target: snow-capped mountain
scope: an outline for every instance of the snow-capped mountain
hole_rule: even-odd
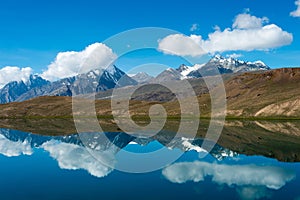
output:
[[[153,77],[148,74],[144,72],[140,72],[136,74],[132,74],[130,75],[128,74],[131,78],[141,84],[144,83],[146,83],[152,81],[154,77]]]
[[[121,87],[131,85],[136,85],[137,83],[136,81],[131,78],[124,72],[115,66],[113,65],[104,70],[97,69],[97,70],[90,71],[89,73],[79,75],[75,77],[75,79],[74,83],[70,87],[72,91],[72,93],[76,95],[79,94],[86,94],[101,91],[103,91],[117,87]]]
[[[234,73],[241,72],[253,71],[266,70],[270,70],[270,69],[266,64],[261,61],[249,62],[242,61],[231,57],[226,58],[221,56],[222,55],[216,55],[205,65],[208,66],[214,66],[216,67],[225,69]]]
[[[22,94],[24,94],[34,88],[43,86],[49,84],[50,82],[44,79],[37,75],[30,75],[29,79],[26,81],[20,80],[22,81],[14,81],[7,84],[1,89],[0,90],[0,103],[3,103],[12,102],[19,98]]]
[[[85,74],[81,74],[73,77],[65,78],[59,80],[54,82],[50,82],[36,75],[31,75],[27,82],[22,81],[16,82],[17,81],[11,82],[4,86],[0,91],[0,103],[6,103],[16,101],[22,101],[30,99],[35,97],[42,96],[70,96],[80,94],[85,94],[95,92],[102,91],[116,87],[121,87],[129,85],[134,85],[138,83],[131,78],[126,75],[123,71],[113,65],[108,68],[104,70],[97,69],[89,72]]]
[[[170,68],[166,70],[161,73],[156,77],[155,81],[160,82],[165,81],[176,80],[180,80],[190,78],[198,78],[204,76],[209,76],[216,75],[216,68],[220,74],[233,73],[252,71],[267,70],[271,69],[265,64],[262,61],[248,62],[243,61],[229,57],[229,58],[222,57],[221,55],[216,55],[207,62],[208,63],[202,64],[196,64],[193,66],[187,66],[183,64],[176,69]]]

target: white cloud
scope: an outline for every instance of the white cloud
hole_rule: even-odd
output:
[[[26,140],[22,142],[23,141],[11,141],[4,136],[2,135],[0,135],[0,154],[4,155],[8,157],[11,157],[23,155],[31,155],[33,152],[29,142]]]
[[[223,31],[217,31],[213,33],[209,34],[209,40],[204,41],[203,48],[209,52],[213,53],[214,52],[234,51],[239,50],[247,51],[258,50],[266,50],[290,44],[292,42],[293,38],[292,34],[282,30],[281,28],[274,24],[270,24],[262,27],[258,29],[232,29],[234,30],[226,29]]]
[[[112,171],[112,169],[104,165],[90,154],[85,147],[73,144],[59,142],[57,141],[52,140],[48,142],[47,142],[42,145],[43,148],[50,153],[50,156],[54,158],[58,163],[60,168],[65,169],[74,170],[83,169],[87,171],[92,175],[98,177],[98,178],[106,176]]]
[[[206,53],[202,48],[202,41],[203,41],[201,36],[193,35],[189,37],[181,34],[174,34],[166,37],[159,41],[159,45],[158,49],[162,51],[167,54],[176,55],[186,56],[190,55],[193,56],[197,56],[206,54]]]
[[[300,0],[296,0],[295,3],[295,4],[297,7],[297,9],[296,10],[291,12],[290,15],[290,16],[295,17],[300,17]]]
[[[95,43],[88,46],[82,51],[77,52],[75,51],[61,52],[57,54],[55,61],[50,64],[45,72],[43,72],[41,76],[46,79],[52,81],[58,79],[77,75],[80,69],[80,73],[85,73],[93,69],[104,68],[108,66],[116,57],[112,50],[104,44],[100,43]]]
[[[236,59],[244,56],[241,54],[233,53],[231,54],[227,54],[226,57]]]
[[[12,81],[19,81],[23,80],[24,81],[28,80],[29,77],[33,70],[29,67],[21,68],[14,66],[7,66],[1,69],[0,70],[0,88],[1,88],[6,84]]]
[[[222,31],[216,27],[214,32],[208,35],[208,39],[204,40],[200,35],[185,36],[181,34],[170,35],[160,40],[158,49],[168,54],[183,56],[200,56],[204,54],[210,53],[230,51],[242,51],[263,50],[267,50],[283,46],[288,45],[293,41],[293,35],[283,30],[277,25],[273,24],[263,25],[269,21],[266,17],[260,18],[246,14],[241,14],[236,17],[231,29],[230,27]]]
[[[212,176],[212,181],[221,184],[226,184],[229,186],[235,185],[240,186],[264,186],[268,188],[277,190],[283,187],[286,183],[290,181],[295,177],[294,173],[288,170],[282,168],[269,166],[243,165],[222,165],[196,161],[194,162],[188,162],[176,163],[164,169],[161,173],[170,181],[176,183],[184,183],[188,181],[192,181],[197,182],[203,181],[206,176]]]
[[[197,30],[198,30],[199,26],[199,25],[195,23],[196,24],[192,24],[192,27],[191,25],[190,31],[193,32]]]
[[[236,16],[235,20],[232,26],[232,28],[245,29],[261,28],[263,25],[264,24],[269,22],[269,19],[265,17],[261,18],[259,18],[255,16],[251,16],[250,14],[244,13],[245,14],[240,14]]]

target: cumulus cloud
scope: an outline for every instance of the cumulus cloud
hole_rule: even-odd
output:
[[[190,29],[191,32],[198,30],[198,27],[199,25],[195,23],[194,25],[193,23]]]
[[[107,176],[112,170],[112,169],[104,165],[96,159],[88,152],[86,148],[78,145],[67,143],[59,142],[54,140],[50,140],[52,141],[47,142],[42,145],[43,148],[50,153],[50,156],[54,158],[58,163],[60,168],[65,169],[74,170],[83,169],[87,171],[92,175],[99,178],[102,177]]]
[[[73,51],[62,52],[58,53],[55,59],[41,75],[44,78],[51,81],[58,79],[77,75],[80,70],[80,73],[85,73],[91,70],[95,69],[104,68],[108,66],[116,57],[112,50],[103,43],[95,43],[88,46],[82,51],[77,52]]]
[[[226,29],[223,31],[217,31],[209,35],[209,39],[203,42],[203,48],[212,53],[217,52],[232,51],[241,50],[245,51],[260,50],[266,50],[290,44],[292,42],[293,38],[292,34],[282,30],[281,28],[274,24],[270,24],[262,27],[263,28],[247,29],[233,29],[235,30]]]
[[[4,155],[8,157],[11,157],[23,155],[31,155],[33,152],[29,142],[27,140],[23,141],[11,141],[4,136],[2,135],[0,135],[0,154]]]
[[[197,35],[186,36],[181,34],[174,34],[166,37],[159,41],[159,45],[158,49],[162,51],[167,54],[185,56],[197,56],[206,54],[206,52],[201,47],[203,42],[202,37]]]
[[[192,181],[197,182],[203,181],[206,176],[212,176],[212,181],[221,184],[226,184],[229,186],[235,185],[240,186],[263,186],[268,188],[277,190],[281,188],[288,182],[295,178],[295,174],[288,170],[282,168],[269,166],[243,165],[222,165],[196,161],[194,162],[188,162],[176,163],[164,169],[161,173],[170,181],[176,183],[184,183],[188,181]]]
[[[297,7],[297,9],[296,10],[291,12],[290,15],[290,16],[295,17],[300,17],[300,0],[296,0],[295,3],[295,4]]]
[[[235,20],[232,26],[232,28],[244,29],[261,28],[263,25],[264,24],[269,22],[269,19],[267,17],[259,18],[255,16],[251,16],[250,14],[244,13],[245,14],[240,14],[236,16]]]
[[[33,70],[29,67],[21,68],[14,66],[7,66],[1,69],[0,70],[0,88],[1,88],[6,84],[12,81],[19,81],[23,80],[24,81],[28,80],[29,77]]]
[[[283,30],[278,26],[274,24],[269,24],[265,25],[268,21],[267,17],[260,18],[246,14],[237,15],[233,23],[232,28],[227,28],[223,31],[219,28],[215,28],[215,32],[208,34],[208,39],[204,40],[201,35],[195,35],[187,36],[180,34],[176,34],[170,35],[160,40],[159,43],[158,49],[167,54],[183,56],[200,56],[204,54],[210,53],[230,51],[238,51],[267,50],[283,46],[288,45],[293,41],[293,35]]]

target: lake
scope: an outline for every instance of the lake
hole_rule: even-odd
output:
[[[224,137],[220,137],[220,142],[208,154],[201,146],[203,139],[199,136],[194,139],[186,137],[176,137],[169,139],[170,134],[165,133],[152,138],[134,136],[119,132],[93,133],[96,135],[105,136],[107,140],[99,140],[89,143],[89,150],[83,145],[80,134],[72,134],[57,136],[42,135],[5,128],[0,129],[0,188],[1,200],[16,199],[132,199],[296,199],[300,199],[300,176],[299,147],[298,143],[288,142],[279,149],[276,142],[282,130],[278,131],[274,141],[269,140],[273,133],[269,130],[255,132],[249,123],[248,128],[240,127],[239,131],[249,135],[249,140],[252,144],[252,136],[247,131],[252,130],[259,139],[260,146],[266,146],[270,151],[247,144],[245,140],[227,139],[236,129],[231,127],[238,127],[236,122],[229,122],[224,128]],[[118,166],[118,162],[124,163],[131,167],[137,165],[155,166],[157,162],[161,162],[172,157],[180,157],[173,162],[147,173],[127,173],[124,166]],[[130,158],[129,154],[147,154],[158,151],[164,149],[155,159],[140,163]],[[261,121],[260,127],[264,126],[273,127]],[[97,151],[101,156],[94,155],[92,151]],[[264,142],[265,138],[273,144]],[[246,144],[249,148],[243,148]],[[291,136],[293,142],[295,137]],[[114,170],[111,166],[116,166]]]

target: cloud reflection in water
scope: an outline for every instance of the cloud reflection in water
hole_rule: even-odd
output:
[[[278,190],[284,186],[288,182],[295,178],[296,176],[294,172],[283,168],[271,166],[260,166],[252,164],[250,165],[230,165],[196,161],[192,162],[186,162],[176,163],[167,167],[168,168],[163,169],[162,173],[165,178],[171,182],[180,184],[185,183],[189,181],[198,182],[204,181],[206,177],[211,177],[211,181],[221,185],[225,184],[231,187],[236,186],[237,191],[239,195],[242,199],[258,199],[270,196],[270,191],[266,189]]]

